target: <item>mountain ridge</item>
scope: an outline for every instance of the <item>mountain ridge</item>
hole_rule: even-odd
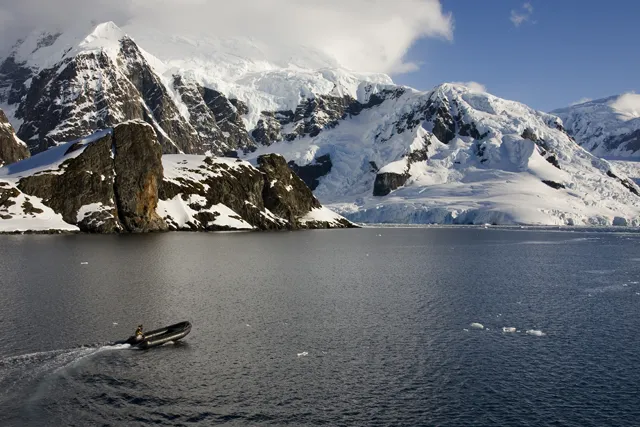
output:
[[[555,110],[552,112],[560,117],[566,125],[568,131],[576,138],[577,142],[593,153],[600,156],[629,157],[640,158],[640,95],[632,93],[626,93],[586,102]]]
[[[128,119],[144,120],[154,128],[166,154],[226,155],[254,161],[261,155],[280,153],[322,202],[353,220],[373,222],[499,223],[504,224],[640,224],[640,188],[612,165],[579,147],[558,117],[455,84],[445,83],[425,92],[394,84],[388,76],[356,73],[340,68],[304,69],[292,63],[277,64],[249,58],[228,59],[228,55],[209,51],[215,43],[203,41],[204,51],[181,59],[172,58],[167,51],[146,51],[131,38],[112,24],[103,24],[79,41],[86,49],[47,69],[28,68],[29,61],[15,53],[0,66],[0,103],[22,121],[18,132],[35,152],[56,144],[57,131],[66,139],[90,133]],[[66,36],[51,36],[40,49],[54,49]],[[60,109],[59,94],[68,94],[69,110]],[[100,85],[92,83],[91,76],[100,75]],[[216,66],[214,58],[232,61]],[[60,70],[74,72],[59,79]]]

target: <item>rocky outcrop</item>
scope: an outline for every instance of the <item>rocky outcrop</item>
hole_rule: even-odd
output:
[[[248,110],[247,106],[239,100],[229,99],[220,92],[204,87],[188,76],[173,75],[173,86],[188,110],[191,125],[198,133],[202,142],[204,152],[218,155],[237,150],[246,151],[255,151],[255,142],[251,139],[242,119],[242,115],[247,114]]]
[[[397,99],[406,92],[402,87],[394,90],[387,89],[371,94],[366,102],[360,102],[350,96],[317,95],[303,100],[294,111],[289,110],[279,111],[263,111],[261,118],[251,133],[252,137],[258,144],[267,146],[280,141],[291,141],[304,136],[314,137],[319,135],[322,131],[335,128],[342,121],[348,118],[357,116],[364,111],[378,106],[387,100]]]
[[[162,178],[161,147],[152,128],[143,122],[133,122],[120,125],[92,139],[70,143],[65,154],[69,157],[61,163],[57,169],[38,173],[21,178],[18,182],[18,187],[23,193],[36,196],[46,205],[61,215],[65,222],[77,225],[82,231],[102,233],[162,231],[168,227],[156,213],[158,185]],[[80,154],[74,157],[69,155],[80,150]]]
[[[0,166],[18,161],[26,158],[30,156],[29,150],[23,142],[17,138],[13,128],[8,121],[6,116],[0,108]]]
[[[203,145],[199,137],[190,124],[180,113],[167,88],[153,70],[134,41],[122,33],[119,40],[113,40],[120,49],[116,52],[110,52],[104,49],[92,49],[68,55],[63,55],[59,62],[42,69],[33,69],[16,59],[15,53],[7,58],[0,66],[0,101],[17,106],[16,117],[23,122],[18,131],[18,136],[25,141],[32,153],[40,152],[63,141],[73,140],[128,120],[144,120],[155,128],[165,153],[203,153]],[[109,24],[103,24],[95,30],[117,32],[117,28],[105,29]],[[101,37],[95,34],[89,37]]]
[[[288,165],[304,182],[311,190],[315,190],[318,187],[320,178],[329,174],[332,168],[332,164],[330,154],[317,157],[313,163],[302,166],[297,165],[294,161],[290,161]]]
[[[18,188],[24,193],[38,197],[55,212],[61,214],[65,222],[77,225],[83,231],[103,233],[111,233],[124,230],[119,221],[114,189],[115,179],[113,160],[111,156],[113,144],[112,134],[107,134],[100,139],[88,145],[80,155],[69,159],[62,163],[58,169],[49,173],[45,172],[22,178],[18,183]]]
[[[115,182],[114,190],[118,209],[118,218],[126,230],[133,232],[157,231],[166,229],[166,225],[156,212],[158,200],[158,188],[163,178],[162,151],[156,140],[154,131],[151,127],[139,123],[116,126],[113,131],[113,139]]]
[[[533,142],[538,146],[540,153],[544,158],[556,168],[561,169],[561,168],[557,159],[557,156],[545,141],[537,136],[535,132],[531,128],[527,128],[522,132],[521,138],[529,140]]]
[[[314,197],[311,191],[301,179],[291,171],[283,157],[275,154],[259,156],[258,161],[259,170],[264,174],[264,183],[262,194],[265,207],[270,211],[281,218],[285,218],[293,228],[297,228],[297,219],[314,209],[319,209],[321,205],[318,200]]]
[[[289,168],[282,156],[272,155],[258,157],[258,168],[246,162],[234,159],[197,156],[167,156],[163,158],[166,175],[159,192],[160,201],[158,210],[171,229],[177,230],[210,231],[237,229],[249,229],[272,230],[310,228],[334,228],[353,227],[351,223],[335,214],[328,220],[306,216],[313,211],[324,209],[301,179]]]
[[[159,189],[160,206],[158,211],[172,230],[215,231],[237,228],[272,230],[286,227],[284,219],[276,217],[265,209],[262,197],[264,179],[260,171],[253,167],[249,163],[238,160],[222,159],[200,156],[193,156],[188,158],[165,156],[163,160],[167,174]]]
[[[401,174],[387,172],[385,173],[380,173],[376,175],[375,183],[374,184],[373,195],[377,197],[381,197],[385,196],[389,194],[393,191],[405,185],[410,177],[409,173]]]
[[[137,233],[168,230],[271,230],[311,228],[340,228],[353,226],[350,222],[321,206],[308,187],[288,166],[283,157],[274,154],[257,158],[258,168],[240,159],[187,155],[163,155],[153,127],[142,121],[124,123],[91,136],[61,145],[22,163],[0,170],[0,175],[7,180],[0,180],[0,218],[4,220],[28,219],[32,225],[38,219],[37,230],[47,230],[45,217],[57,216],[54,229],[75,230],[98,233]],[[1,223],[0,232],[13,231],[10,223]]]

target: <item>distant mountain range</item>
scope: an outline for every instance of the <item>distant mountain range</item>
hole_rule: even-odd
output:
[[[640,158],[640,94],[630,93],[587,102],[556,110],[551,112],[562,119],[567,130],[586,149],[599,156],[612,156]]]
[[[298,47],[284,53],[249,39],[196,39],[180,36],[167,36],[147,28],[119,28],[111,22],[91,28],[35,33],[16,44],[11,54],[0,64],[0,107],[17,130],[17,137],[0,139],[0,145],[12,146],[11,156],[0,153],[8,164],[25,156],[18,152],[25,142],[32,155],[130,120],[144,121],[154,129],[164,155],[235,156],[258,167],[260,156],[279,153],[325,205],[354,221],[375,222],[474,224],[640,225],[640,192],[633,167],[621,167],[597,156],[638,156],[638,119],[629,95],[581,104],[549,114],[456,84],[443,84],[426,93],[395,84],[387,75],[351,72],[320,52]]]

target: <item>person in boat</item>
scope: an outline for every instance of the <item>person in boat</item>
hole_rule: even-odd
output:
[[[135,333],[135,337],[136,341],[140,341],[144,338],[143,329],[143,325],[139,325],[136,330]]]

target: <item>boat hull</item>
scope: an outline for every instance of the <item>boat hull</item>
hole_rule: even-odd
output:
[[[129,344],[133,347],[143,349],[148,349],[162,345],[168,342],[180,340],[190,333],[192,326],[190,322],[182,322],[177,324],[145,333],[142,340],[138,340],[134,335],[125,341],[118,342],[121,344]]]

